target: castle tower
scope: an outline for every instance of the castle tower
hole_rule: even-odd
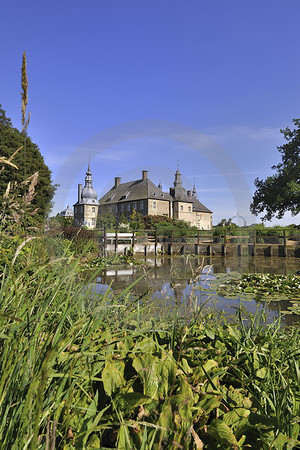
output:
[[[82,189],[82,185],[78,183],[78,200],[74,206],[74,226],[85,226],[88,228],[92,229],[96,227],[97,220],[98,214],[99,204],[97,200],[97,194],[93,187],[92,182],[92,174],[90,168],[90,161],[88,167],[86,174],[85,181],[85,185]]]
[[[173,198],[175,200],[180,200],[185,198],[186,196],[186,191],[183,187],[182,185],[181,174],[179,170],[179,168],[177,165],[177,169],[175,173],[175,176],[172,189],[171,187],[170,190],[170,194]]]

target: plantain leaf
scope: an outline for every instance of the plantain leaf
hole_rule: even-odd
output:
[[[102,372],[102,377],[104,389],[107,395],[111,395],[116,389],[116,388],[121,386],[125,383],[124,376],[124,371],[125,365],[123,361],[117,360],[112,361],[107,361],[104,368]]]
[[[279,434],[273,442],[272,447],[273,448],[279,450],[290,450],[294,448],[295,446],[300,444],[300,441],[296,440],[298,439],[293,439],[281,433],[279,433]]]
[[[208,428],[208,434],[215,438],[222,444],[229,445],[231,446],[236,445],[237,447],[237,442],[236,438],[231,429],[225,422],[219,419],[214,419],[211,424]]]
[[[148,355],[142,355],[134,358],[132,364],[135,369],[139,375],[143,383],[144,395],[148,396],[152,398],[156,398],[157,396],[159,381],[159,379],[156,373],[156,366],[159,360],[155,357]]]
[[[121,409],[123,414],[126,415],[130,413],[138,406],[147,404],[152,400],[151,397],[142,394],[138,392],[127,392],[121,396],[117,403],[117,406]]]

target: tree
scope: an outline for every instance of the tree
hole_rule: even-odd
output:
[[[98,215],[97,222],[97,228],[115,229],[116,227],[116,218],[112,213],[106,212],[105,213],[101,213]]]
[[[254,183],[256,188],[250,207],[251,212],[256,215],[265,211],[265,214],[261,220],[271,220],[273,217],[280,218],[288,211],[294,216],[298,214],[300,210],[300,119],[294,119],[295,129],[293,130],[287,128],[281,131],[288,142],[277,147],[281,155],[282,162],[271,168],[277,172],[273,175],[268,177],[264,180],[260,180],[256,178]]]
[[[37,210],[37,215],[39,219],[45,218],[51,207],[51,202],[56,188],[51,183],[51,173],[44,160],[37,145],[33,143],[25,131],[21,132],[12,126],[11,120],[7,118],[5,113],[0,104],[0,156],[9,159],[18,148],[23,147],[14,157],[13,162],[19,169],[5,168],[2,172],[0,178],[0,202],[1,202],[6,189],[9,182],[17,182],[20,187],[23,181],[38,171],[38,179],[35,188],[35,195],[32,201],[32,208]]]

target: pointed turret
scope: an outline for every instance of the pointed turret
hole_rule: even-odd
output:
[[[193,190],[192,191],[192,195],[193,197],[197,197],[197,194],[195,186],[195,182],[194,180]]]
[[[182,186],[181,174],[179,170],[179,163],[177,166],[177,169],[175,173],[175,179],[173,184],[175,188],[177,186]]]
[[[86,174],[85,181],[85,185],[81,194],[83,204],[84,203],[89,200],[97,200],[97,194],[93,187],[92,182],[92,174],[90,168],[90,162],[89,160],[88,168]]]

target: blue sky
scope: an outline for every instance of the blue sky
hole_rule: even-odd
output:
[[[77,182],[83,182],[90,155],[95,187],[100,196],[111,185],[114,177],[119,176],[125,181],[140,178],[141,169],[148,169],[151,180],[156,183],[161,181],[165,190],[171,185],[178,160],[186,188],[191,188],[195,180],[199,199],[214,212],[213,223],[240,213],[251,223],[260,219],[249,216],[249,200],[254,190],[254,178],[264,178],[272,173],[271,166],[279,162],[280,156],[276,147],[284,142],[279,129],[292,125],[292,118],[299,118],[300,91],[299,30],[300,4],[299,0],[186,0],[77,0],[27,1],[3,0],[1,4],[1,47],[0,102],[15,126],[20,129],[20,70],[23,49],[27,52],[31,121],[28,132],[40,149],[53,173],[53,180],[59,183],[54,213],[76,201]],[[272,223],[299,223],[299,218],[288,215],[280,221],[275,218]]]

